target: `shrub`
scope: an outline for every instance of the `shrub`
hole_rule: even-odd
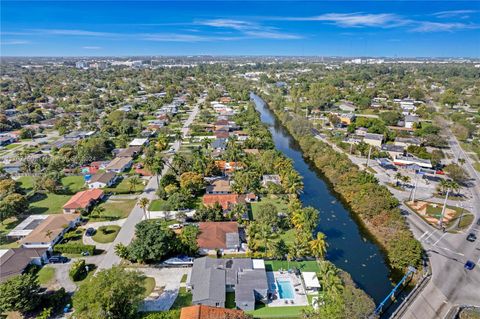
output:
[[[87,252],[91,255],[93,255],[95,251],[95,245],[86,245],[75,243],[68,243],[64,244],[59,244],[55,245],[54,250],[55,252],[62,253],[76,254],[80,254],[83,252]]]
[[[81,259],[76,261],[72,264],[72,265],[69,272],[69,275],[73,281],[78,281],[82,279],[86,276],[87,273],[85,260]]]

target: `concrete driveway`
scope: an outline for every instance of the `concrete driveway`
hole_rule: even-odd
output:
[[[184,274],[189,275],[191,268],[139,268],[138,271],[143,272],[146,276],[155,278],[156,288],[164,287],[163,293],[158,297],[147,297],[141,307],[141,311],[151,312],[154,311],[165,311],[170,309],[178,295],[179,289],[181,285],[181,279]]]

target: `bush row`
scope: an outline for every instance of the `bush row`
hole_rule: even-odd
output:
[[[54,250],[56,252],[61,253],[76,254],[80,254],[84,252],[88,252],[90,255],[94,255],[95,249],[95,245],[87,245],[75,243],[68,243],[64,244],[59,244],[55,245]]]

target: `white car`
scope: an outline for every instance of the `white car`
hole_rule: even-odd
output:
[[[173,229],[181,229],[183,226],[180,224],[171,224],[173,225],[169,225],[168,228]]]

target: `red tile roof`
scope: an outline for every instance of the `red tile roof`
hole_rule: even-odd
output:
[[[88,190],[82,191],[77,193],[73,196],[70,199],[63,207],[65,209],[84,209],[88,207],[92,201],[96,201],[102,197],[104,193],[102,190],[98,189],[90,189]]]
[[[197,238],[197,243],[200,248],[212,249],[216,249],[227,248],[226,241],[226,233],[238,233],[238,226],[237,222],[199,222],[199,230],[200,232]]]
[[[243,311],[239,310],[221,308],[203,305],[197,305],[193,306],[185,307],[181,309],[180,319],[240,319],[245,318]]]
[[[244,196],[241,196],[237,194],[205,194],[203,197],[203,204],[206,206],[212,206],[216,203],[220,204],[224,210],[228,209],[231,205],[240,203],[244,203]]]

